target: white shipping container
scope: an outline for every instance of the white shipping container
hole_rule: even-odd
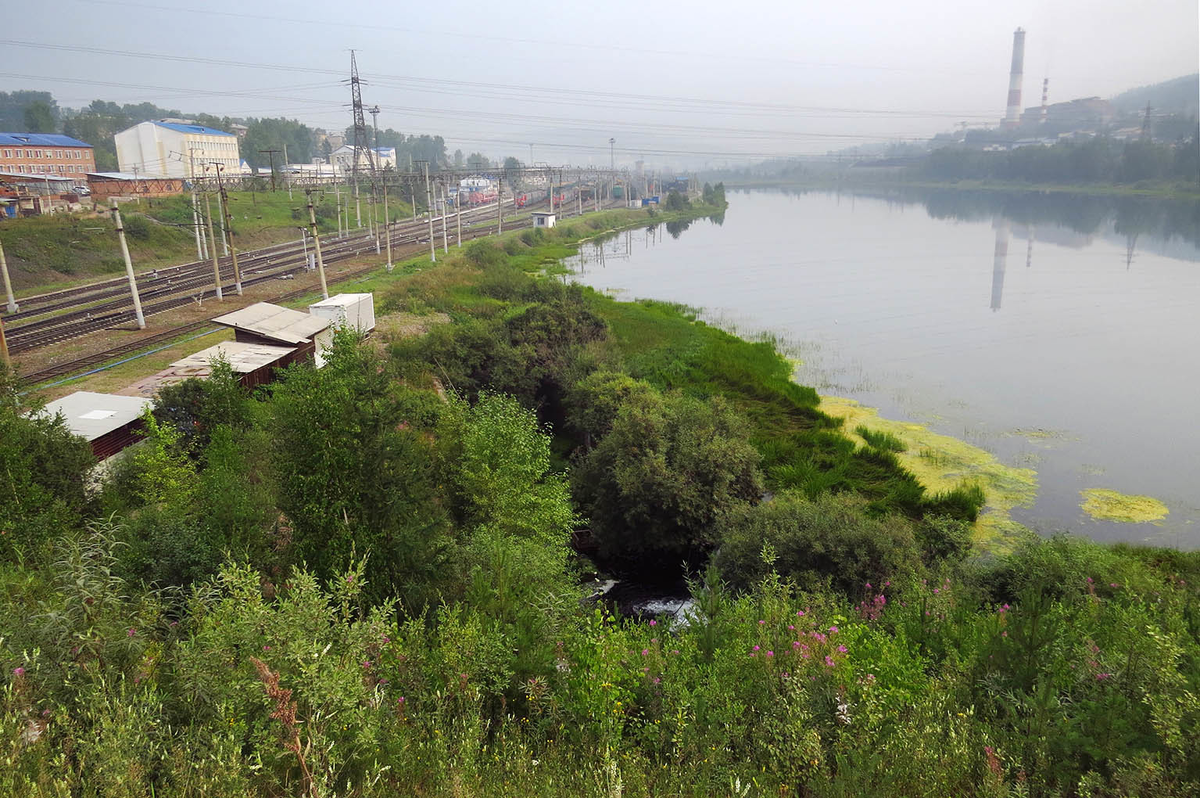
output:
[[[358,293],[356,294],[339,294],[309,306],[309,314],[330,320],[333,327],[350,326],[365,335],[375,329],[375,322],[372,293]]]

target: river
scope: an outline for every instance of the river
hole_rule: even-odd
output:
[[[799,362],[795,378],[829,396],[847,397],[879,409],[883,417],[926,425],[991,452],[1004,464],[1036,470],[1037,498],[1012,512],[1013,519],[1045,535],[1065,529],[1097,540],[1141,542],[1192,549],[1200,543],[1200,202],[916,189],[856,194],[775,190],[732,192],[723,218],[646,227],[584,246],[569,263],[574,279],[624,299],[656,298],[699,308],[703,318],[743,334],[772,333]],[[1082,493],[1090,488],[1152,496],[1170,511],[1154,523],[1100,520],[1082,511]]]

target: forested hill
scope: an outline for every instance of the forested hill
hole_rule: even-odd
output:
[[[1112,98],[1112,103],[1119,112],[1129,112],[1141,110],[1149,103],[1156,112],[1163,113],[1174,113],[1188,115],[1196,115],[1200,104],[1200,72],[1151,85],[1136,88],[1126,91]]]

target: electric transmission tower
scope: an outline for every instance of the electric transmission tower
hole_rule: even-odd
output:
[[[360,79],[357,68],[355,51],[351,49],[351,73],[350,82],[352,94],[352,105],[354,136],[353,149],[352,177],[354,192],[356,200],[356,223],[361,229],[361,205],[359,201],[358,173],[360,155],[365,152],[372,176],[375,172],[374,160],[366,134],[364,110],[361,95]]]

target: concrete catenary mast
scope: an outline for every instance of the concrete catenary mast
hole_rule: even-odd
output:
[[[1018,126],[1021,108],[1021,97],[1023,74],[1023,66],[1025,43],[1025,32],[1021,27],[1014,31],[1012,60],[1006,114],[1002,124],[1003,128],[1014,128]]]

